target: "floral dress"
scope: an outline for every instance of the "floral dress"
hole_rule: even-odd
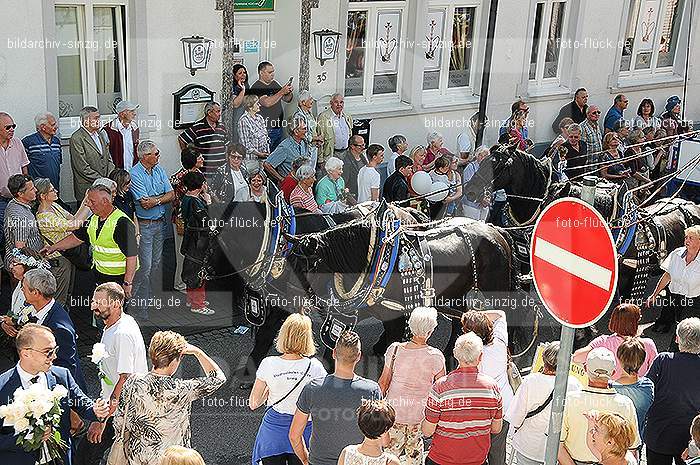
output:
[[[166,448],[173,445],[189,447],[191,435],[190,424],[191,405],[193,401],[210,395],[223,385],[226,379],[222,372],[212,371],[205,377],[190,379],[182,379],[150,373],[133,375],[124,383],[114,421],[114,428],[117,436],[121,436],[125,421],[124,442],[125,455],[130,465],[149,465],[159,463],[162,455]]]

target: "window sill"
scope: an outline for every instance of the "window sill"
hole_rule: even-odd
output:
[[[350,103],[346,101],[345,110],[355,119],[361,119],[377,117],[382,117],[401,116],[411,112],[414,109],[413,105],[403,102],[397,101],[362,103]]]
[[[541,85],[543,86],[528,85],[527,90],[527,96],[528,100],[536,101],[559,100],[563,97],[571,97],[571,89],[557,84],[553,84],[551,85]]]
[[[676,74],[665,74],[667,75],[655,76],[631,76],[619,77],[617,85],[610,88],[612,94],[621,90],[625,90],[629,91],[634,90],[647,90],[670,87],[674,87],[683,84],[684,78]]]
[[[477,95],[471,95],[467,96],[461,95],[457,96],[445,95],[440,96],[424,96],[421,107],[425,110],[433,110],[438,109],[442,111],[463,110],[465,106],[478,108],[480,97]]]

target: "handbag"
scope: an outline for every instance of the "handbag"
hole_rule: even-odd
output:
[[[511,387],[514,393],[516,393],[522,383],[522,378],[519,370],[517,366],[514,362],[509,349],[507,354],[508,358],[507,363],[507,370],[508,380]]]
[[[389,379],[387,383],[387,387],[386,392],[383,393],[383,395],[386,395],[390,386],[393,379],[394,367],[397,351],[400,344],[397,344],[392,354],[389,367],[391,376]]]
[[[126,416],[128,412],[131,399],[128,398],[124,415],[124,423],[123,423],[120,435],[116,437],[110,450],[107,461],[107,465],[130,465],[125,453],[125,440],[127,420]]]

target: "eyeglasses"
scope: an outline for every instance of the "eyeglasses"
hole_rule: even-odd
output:
[[[595,115],[600,115],[601,113],[601,111],[595,111],[591,113]]]
[[[160,155],[160,151],[158,150],[154,151],[156,152],[150,153],[153,155],[158,156]]]
[[[15,124],[10,124],[12,125],[7,125],[5,126],[5,130],[12,130],[16,129],[17,125]]]
[[[55,346],[47,351],[38,350],[33,348],[27,348],[25,349],[40,353],[41,354],[48,358],[55,356],[56,356],[59,349],[58,345]]]
[[[243,158],[243,157],[239,155],[234,155],[236,156],[231,156],[228,158],[232,159],[237,160],[242,160]]]
[[[358,147],[360,147],[365,148],[366,146],[366,144],[357,144],[353,143],[352,145]]]

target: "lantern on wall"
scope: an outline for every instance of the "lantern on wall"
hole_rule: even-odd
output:
[[[182,43],[185,67],[190,70],[191,75],[194,76],[197,70],[206,68],[210,59],[211,49],[213,40],[204,38],[199,36],[193,36],[180,39]]]
[[[319,60],[321,65],[323,65],[325,61],[335,59],[337,55],[340,33],[327,29],[313,32],[314,39],[315,57]]]

